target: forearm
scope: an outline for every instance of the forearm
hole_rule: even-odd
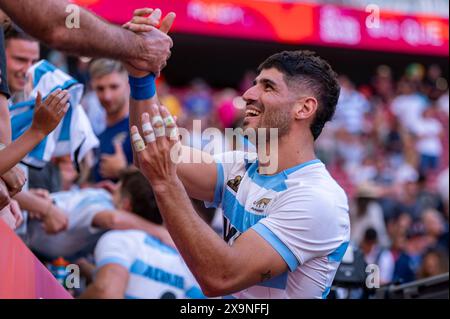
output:
[[[215,285],[220,286],[221,281],[226,280],[232,276],[234,272],[234,266],[238,260],[234,254],[233,249],[226,244],[198,215],[195,211],[180,180],[168,182],[163,189],[159,188],[154,190],[158,206],[165,222],[165,224],[183,258],[201,286],[205,293]]]
[[[132,229],[140,230],[151,233],[156,236],[160,234],[159,231],[160,226],[158,226],[134,214],[124,211],[118,212],[110,212],[112,215],[112,222],[110,226],[111,229],[121,230]]]
[[[53,204],[48,200],[42,198],[31,193],[26,191],[22,191],[13,198],[17,201],[22,209],[32,213],[36,218],[41,219],[49,212]]]
[[[160,102],[156,93],[152,98],[145,100],[136,100],[131,97],[130,98],[129,124],[130,130],[132,126],[136,126],[140,133],[142,137],[143,135],[141,121],[141,117],[144,112],[149,112],[152,105],[155,104],[160,105]],[[136,161],[137,155],[133,147],[133,158],[135,166],[140,167]]]
[[[0,151],[0,158],[2,159],[0,162],[0,175],[2,175],[19,163],[22,159],[24,157],[45,137],[42,134],[34,131],[28,130],[13,143],[12,143],[4,149]]]
[[[11,142],[11,129],[8,104],[6,97],[2,94],[0,94],[0,143],[6,145],[10,144]]]
[[[28,0],[0,0],[1,7],[11,18],[16,23],[28,33],[56,49],[84,56],[99,57],[108,57],[122,60],[135,59],[143,52],[140,46],[142,38],[138,35],[132,32],[111,24],[98,17],[87,10],[80,8],[80,28],[68,28],[66,25],[66,20],[70,13],[65,11],[70,3],[65,0],[48,0],[44,1]]]

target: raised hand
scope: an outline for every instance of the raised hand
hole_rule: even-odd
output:
[[[138,166],[143,175],[149,180],[155,190],[159,187],[164,187],[164,184],[177,178],[176,171],[176,166],[179,161],[181,146],[177,127],[174,119],[165,106],[152,105],[150,113],[142,114],[142,130],[144,137],[140,135],[137,126],[131,127],[131,136],[134,149],[137,155]]]
[[[114,143],[115,154],[105,154],[101,155],[101,159],[99,167],[100,169],[100,175],[104,178],[118,178],[120,171],[126,168],[128,164],[126,156],[123,150],[121,141],[115,142]]]
[[[43,103],[42,98],[40,91],[38,93],[33,120],[30,130],[38,134],[46,136],[54,130],[58,125],[62,119],[65,115],[69,108],[69,100],[70,96],[68,91],[59,89],[49,95]]]
[[[153,37],[155,37],[155,41],[157,36],[164,35],[169,39],[170,39],[167,35],[171,28],[176,17],[175,13],[171,12],[160,22],[162,14],[160,9],[155,10],[147,8],[135,10],[133,19],[127,23],[123,25],[124,28],[132,31],[144,37],[149,43],[148,49],[146,49],[148,54],[157,53],[154,48],[165,48],[159,44],[150,43]],[[145,61],[129,61],[124,64],[131,76],[138,77],[143,77],[149,74],[148,69],[148,67],[144,67]],[[159,76],[160,71],[165,67],[170,56],[170,49],[174,43],[171,42],[169,50],[166,52],[165,59],[160,61],[159,68],[157,72],[154,71],[155,75]]]

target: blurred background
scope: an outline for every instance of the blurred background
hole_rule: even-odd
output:
[[[339,298],[362,298],[367,293],[355,276],[358,271],[357,259],[360,255],[365,263],[379,265],[381,286],[404,284],[448,273],[449,172],[448,168],[449,132],[448,58],[449,54],[449,2],[445,0],[278,0],[74,0],[78,4],[83,5],[113,23],[122,24],[128,21],[136,8],[145,7],[159,8],[165,13],[173,10],[177,15],[172,35],[174,42],[173,54],[159,81],[158,92],[160,98],[180,120],[180,125],[188,128],[193,119],[203,119],[203,128],[214,127],[222,129],[239,126],[243,113],[243,104],[239,97],[252,84],[257,66],[271,54],[284,50],[308,49],[315,51],[328,61],[339,74],[342,91],[334,121],[329,123],[317,143],[317,154],[350,197],[351,205],[353,258],[347,258],[347,270],[338,274],[333,296]],[[101,134],[106,125],[104,112],[91,85],[88,59],[67,56],[43,47],[41,55],[85,85],[83,105],[97,135]],[[69,189],[76,173],[63,162],[59,163],[62,176],[62,189]]]

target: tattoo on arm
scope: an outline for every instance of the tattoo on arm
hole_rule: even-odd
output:
[[[271,271],[272,270],[268,270],[266,273],[262,273],[261,276],[261,282],[263,282],[271,279],[272,278]]]

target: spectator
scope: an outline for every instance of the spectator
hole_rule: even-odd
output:
[[[32,220],[29,224],[26,241],[29,247],[45,260],[53,260],[61,256],[70,261],[75,261],[79,258],[85,257],[92,253],[97,241],[107,230],[116,229],[137,229],[151,233],[167,242],[172,242],[168,239],[167,232],[145,220],[145,213],[151,214],[157,205],[149,198],[141,197],[136,198],[122,195],[128,186],[120,183],[112,195],[103,189],[88,188],[79,190],[74,190],[52,194],[47,199],[45,209],[58,211],[66,215],[68,219],[68,229],[50,236],[39,220]],[[41,205],[35,200],[29,210],[33,213],[38,213]],[[133,196],[135,191],[133,188]]]
[[[95,250],[96,270],[95,279],[82,296],[84,298],[94,298],[117,299],[121,298],[136,299],[167,299],[190,298],[203,298],[202,292],[178,251],[145,232],[138,230],[109,231],[99,241]],[[150,186],[145,177],[138,172],[126,172],[123,176],[121,184],[122,191],[118,196],[122,202],[128,203],[134,211],[150,222],[161,225],[162,219]]]
[[[374,264],[379,267],[380,285],[385,285],[391,283],[393,278],[395,262],[392,253],[387,249],[383,247],[379,244],[376,230],[372,228],[369,228],[365,231],[363,239],[360,246],[365,258],[366,264]]]
[[[27,97],[25,91],[25,87],[27,83],[27,72],[29,68],[39,60],[40,52],[39,42],[24,32],[16,26],[12,26],[5,35],[5,49],[7,65],[8,83],[12,96],[10,102],[13,104],[24,101]]]
[[[418,271],[417,278],[422,279],[439,275],[444,273],[448,273],[449,269],[449,263],[448,256],[445,252],[441,250],[431,249],[425,253],[421,267]]]
[[[338,126],[346,129],[350,134],[359,134],[365,131],[364,120],[365,115],[369,110],[369,103],[363,95],[356,90],[352,82],[345,76],[339,76],[339,82],[341,86],[341,92],[338,103],[334,120]]]
[[[352,212],[351,217],[351,240],[357,245],[359,245],[363,239],[364,235],[369,228],[373,228],[377,235],[377,242],[383,247],[389,247],[390,243],[390,240],[388,236],[384,220],[383,212],[381,207],[375,200],[381,196],[380,189],[373,185],[369,184],[362,184],[357,191],[355,203],[355,208]]]
[[[422,216],[422,222],[424,226],[428,242],[428,246],[433,247],[437,247],[444,250],[448,250],[449,246],[448,245],[449,233],[448,226],[444,221],[440,213],[432,208],[426,210]]]
[[[427,101],[425,97],[415,90],[413,85],[409,80],[404,79],[399,82],[398,87],[398,94],[392,102],[391,107],[392,112],[401,122],[403,126],[409,130],[413,130],[415,125],[420,119],[423,111],[427,105]]]
[[[413,129],[413,131],[416,135],[418,139],[416,145],[417,151],[420,156],[420,171],[424,173],[428,173],[428,171],[435,171],[439,166],[439,159],[442,153],[441,136],[443,128],[439,121],[433,118],[433,108],[426,108],[422,114],[422,118],[415,122]]]
[[[397,283],[405,283],[413,281],[416,279],[416,275],[422,262],[423,255],[428,248],[428,244],[425,235],[424,231],[420,224],[415,224],[413,228],[408,231],[404,249],[401,253],[396,261],[394,273],[394,277],[393,281]]]
[[[92,86],[100,102],[106,113],[106,129],[99,135],[100,147],[97,153],[97,162],[93,170],[93,180],[96,182],[107,179],[117,181],[121,170],[125,169],[133,161],[129,131],[129,89],[127,73],[121,62],[105,59],[99,59],[92,62],[90,68],[90,73],[92,80]]]

